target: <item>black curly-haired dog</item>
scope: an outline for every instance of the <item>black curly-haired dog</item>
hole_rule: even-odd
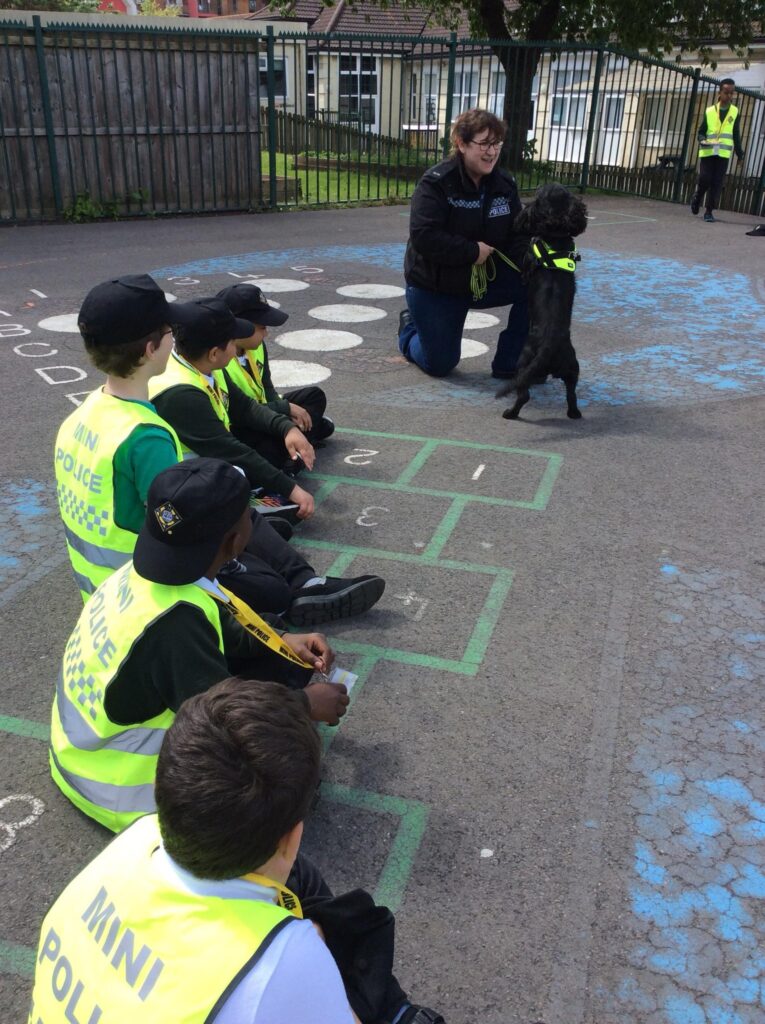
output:
[[[504,418],[515,420],[530,397],[529,387],[543,383],[550,375],[562,379],[566,388],[568,418],[578,419],[582,416],[577,406],[576,387],[579,377],[579,366],[570,336],[570,329],[575,289],[575,263],[577,259],[574,238],[586,231],[586,204],[561,184],[547,184],[539,188],[533,201],[526,206],[515,220],[515,231],[530,236],[530,244],[520,269],[528,288],[529,302],[529,333],[513,376],[496,392],[496,397],[516,392],[516,402],[502,413]]]

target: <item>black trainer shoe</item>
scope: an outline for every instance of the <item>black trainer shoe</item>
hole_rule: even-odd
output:
[[[317,441],[320,442],[325,440],[333,434],[335,430],[335,424],[333,420],[323,415],[315,431]]]
[[[327,577],[325,583],[301,589],[292,602],[285,616],[293,626],[311,626],[350,617],[364,613],[377,603],[385,590],[385,581],[379,577],[368,575],[349,579]]]
[[[445,1024],[445,1018],[438,1012],[426,1007],[415,1005],[411,1005],[398,1020],[396,1024]]]
[[[305,463],[301,457],[298,454],[294,459],[290,458],[284,465],[282,468],[282,472],[287,476],[293,479],[297,477],[299,473],[303,471],[306,467]]]
[[[716,219],[711,211],[707,211],[704,215],[703,220],[708,223],[712,223],[716,222]]]
[[[691,200],[690,207],[693,215],[698,215],[700,207],[700,198],[698,195],[694,195]]]
[[[413,318],[408,308],[401,311],[399,317],[399,337],[406,327],[413,323]]]

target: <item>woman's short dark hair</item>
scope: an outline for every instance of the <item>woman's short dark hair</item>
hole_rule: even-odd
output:
[[[306,816],[318,785],[320,765],[320,743],[304,694],[274,683],[229,678],[183,703],[165,737],[158,759],[155,792],[160,828],[165,849],[177,864],[197,877],[211,879],[235,878],[260,868],[275,852],[281,839]]]
[[[503,143],[506,135],[506,126],[503,121],[491,112],[477,108],[473,108],[459,115],[454,121],[451,128],[450,135],[452,146],[452,156],[458,152],[458,143],[468,144],[479,134],[485,130],[489,131],[491,139]]]
[[[162,327],[139,339],[115,344],[104,344],[81,328],[80,331],[87,354],[96,368],[107,374],[121,378],[128,378],[135,372],[145,356],[147,345],[151,342],[156,348],[160,344],[165,328]]]

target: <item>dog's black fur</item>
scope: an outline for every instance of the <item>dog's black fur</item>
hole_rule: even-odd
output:
[[[531,249],[532,241],[541,237],[553,250],[564,253],[574,249],[574,238],[585,231],[587,224],[585,203],[560,184],[548,184],[539,188],[535,198],[517,217],[514,225],[516,232],[530,236],[531,240],[521,270],[528,288],[529,302],[529,332],[514,375],[496,392],[496,398],[516,391],[516,403],[503,412],[503,418],[515,419],[530,397],[529,387],[543,383],[550,375],[562,379],[565,385],[568,418],[581,418],[576,399],[576,387],[579,377],[579,366],[570,336],[570,328],[575,290],[575,276],[573,272],[540,266]]]

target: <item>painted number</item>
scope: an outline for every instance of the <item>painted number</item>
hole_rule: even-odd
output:
[[[15,842],[18,830],[34,823],[46,809],[43,801],[29,794],[14,794],[0,800],[0,852],[4,852]],[[13,804],[21,805],[13,808],[10,812],[15,816],[10,820],[5,820],[5,809]]]
[[[195,279],[187,276],[179,276],[177,277],[168,277],[167,280],[181,286],[190,286],[199,284],[199,279]]]
[[[401,600],[405,608],[411,608],[413,613],[411,617],[416,621],[420,621],[424,614],[429,603],[429,599],[421,597],[414,591],[409,591],[404,594],[395,595],[396,599]]]
[[[377,521],[370,518],[370,514],[375,511],[390,512],[388,508],[380,506],[368,506],[363,509],[361,515],[356,520],[356,525],[367,527],[372,527],[378,525]]]
[[[20,324],[0,324],[0,338],[6,338],[24,336],[30,334],[30,330],[25,328]]]
[[[378,450],[365,449],[361,448],[354,448],[354,453],[344,458],[344,462],[350,465],[368,465],[373,457],[380,453]]]
[[[324,272],[322,268],[313,267],[309,266],[292,266],[290,269],[296,272],[305,274],[312,275],[320,274]]]

